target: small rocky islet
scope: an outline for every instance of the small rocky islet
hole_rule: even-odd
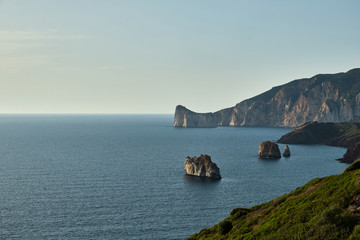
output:
[[[214,179],[221,179],[220,170],[217,165],[216,163],[212,162],[211,158],[209,155],[203,154],[198,157],[191,157],[187,156],[184,165],[184,169],[186,173],[186,175],[195,176]]]
[[[274,159],[281,158],[281,154],[279,149],[278,144],[275,143],[270,141],[266,141],[261,143],[258,149],[258,154],[259,158],[266,159],[270,158]]]

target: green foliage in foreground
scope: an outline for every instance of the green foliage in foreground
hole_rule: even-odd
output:
[[[291,192],[266,203],[249,208],[237,208],[232,211],[229,217],[209,229],[204,229],[188,239],[268,239],[266,240],[295,239],[299,240],[306,239],[360,239],[360,213],[357,209],[360,205],[360,201],[355,196],[360,195],[360,175],[359,162],[354,162],[354,166],[349,168],[341,174],[322,178],[315,179]]]

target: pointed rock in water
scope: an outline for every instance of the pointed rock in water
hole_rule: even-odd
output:
[[[266,141],[261,143],[258,149],[259,150],[258,153],[259,158],[281,158],[281,154],[278,145],[275,143],[270,141]]]
[[[202,155],[199,157],[186,157],[186,160],[184,164],[184,169],[187,175],[191,175],[195,176],[212,178],[217,179],[221,179],[220,170],[217,166],[216,164],[211,161],[211,157],[208,155]]]
[[[290,150],[288,146],[289,145],[285,145],[285,147],[283,153],[284,158],[285,157],[289,157],[291,154],[290,155]]]

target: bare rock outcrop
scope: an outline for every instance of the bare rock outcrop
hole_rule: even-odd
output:
[[[360,142],[356,142],[358,143],[352,145],[348,147],[346,152],[343,156],[342,158],[338,159],[340,162],[347,163],[351,163],[360,158]]]
[[[221,179],[220,170],[217,166],[216,164],[211,161],[211,157],[208,155],[201,155],[198,157],[186,157],[186,160],[184,164],[184,169],[187,175],[197,176],[202,177],[206,177],[216,179]]]
[[[282,155],[285,157],[289,157],[291,155],[290,150],[288,146],[289,145],[285,145],[285,147]]]
[[[272,158],[276,159],[277,158],[281,158],[281,154],[279,149],[278,144],[275,143],[270,141],[266,141],[261,143],[258,149],[258,154],[259,158],[268,159],[268,158]]]

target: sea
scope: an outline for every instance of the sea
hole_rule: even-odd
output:
[[[348,165],[335,161],[345,153],[345,149],[319,145],[289,145],[292,157],[275,160],[262,160],[257,157],[258,146],[263,141],[270,140],[275,141],[292,128],[253,127],[183,128],[173,128],[173,115],[0,115],[0,239],[169,239],[185,239],[201,230],[212,226],[229,215],[232,209],[238,207],[249,207],[265,202],[289,192],[315,178],[341,173]],[[222,180],[212,180],[186,176],[184,169],[184,162],[187,156],[198,156],[207,153],[220,169]],[[285,145],[279,144],[282,152]]]

